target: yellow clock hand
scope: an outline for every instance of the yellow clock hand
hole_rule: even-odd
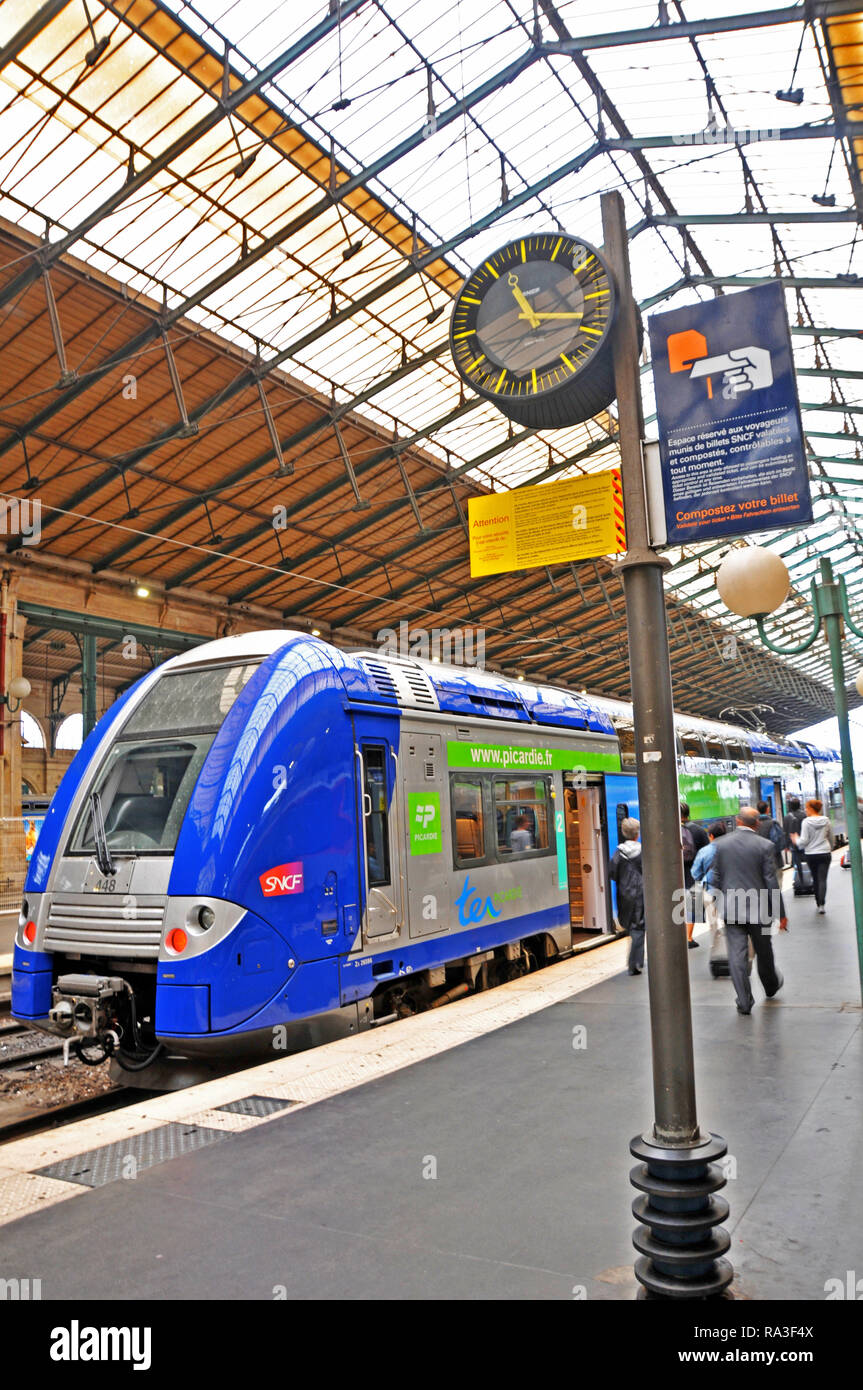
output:
[[[514,297],[519,306],[523,311],[518,317],[528,319],[532,328],[538,327],[539,320],[518,284],[518,278],[515,272],[510,272],[507,278],[507,282],[511,289]]]
[[[531,326],[537,326],[537,322],[541,320],[552,319],[573,319],[583,317],[583,311],[573,312],[542,312],[532,311],[530,316],[535,322]],[[520,314],[518,318],[525,318],[530,317],[526,314]]]

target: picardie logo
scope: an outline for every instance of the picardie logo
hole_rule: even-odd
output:
[[[284,895],[302,892],[304,887],[303,874],[303,865],[300,861],[280,865],[270,869],[260,876],[259,880],[262,892],[264,896]]]

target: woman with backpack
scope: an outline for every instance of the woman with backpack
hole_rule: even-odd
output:
[[[689,950],[696,948],[701,944],[694,940],[694,914],[692,907],[694,882],[692,868],[698,852],[710,843],[708,836],[701,826],[689,824],[690,810],[688,803],[681,801],[680,806],[682,852],[687,906],[687,937]]]
[[[639,841],[640,825],[635,818],[624,818],[621,824],[621,839],[609,865],[609,877],[617,886],[617,915],[621,928],[629,933],[631,941],[628,962],[628,974],[640,975],[644,964],[644,944],[645,930],[642,855]]]
[[[806,813],[797,843],[798,850],[804,855],[812,873],[817,910],[820,915],[825,914],[826,887],[833,846],[833,834],[830,819],[822,814],[823,804],[820,799],[814,798],[806,802]]]

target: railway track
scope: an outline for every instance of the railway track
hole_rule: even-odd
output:
[[[0,1071],[13,1069],[26,1064],[62,1054],[63,1048],[62,1042],[48,1041],[44,1034],[35,1033],[22,1024],[7,1021],[0,1023]],[[29,1036],[39,1039],[32,1047],[18,1048],[15,1044],[16,1040]],[[8,1050],[10,1043],[13,1050]]]
[[[22,1102],[17,1099],[11,1102],[0,1096],[0,1142],[53,1129],[76,1120],[111,1111],[128,1102],[132,1094],[131,1087],[117,1086],[97,1095],[49,1107],[32,1105],[21,1114]],[[22,1024],[10,1020],[7,1007],[5,1015],[0,1010],[0,1073],[10,1074],[17,1069],[63,1054],[63,1044],[33,1031]],[[34,1045],[19,1046],[21,1042],[31,1037],[37,1039]],[[12,1118],[4,1120],[3,1109],[12,1109]]]
[[[61,1127],[77,1120],[113,1111],[129,1103],[135,1093],[130,1088],[119,1086],[95,1096],[61,1105],[42,1109],[6,1122],[0,1116],[0,1145],[6,1141]]]

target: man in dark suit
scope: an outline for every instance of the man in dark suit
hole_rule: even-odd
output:
[[[780,917],[780,930],[787,929],[776,871],[774,845],[758,834],[759,811],[752,807],[743,807],[736,818],[738,829],[718,841],[711,872],[715,890],[718,894],[718,908],[725,919],[730,972],[736,991],[738,1013],[750,1015],[754,1000],[749,982],[748,943],[751,937],[756,956],[759,977],[769,999],[783,987],[783,977],[776,969],[769,929],[774,918]]]

